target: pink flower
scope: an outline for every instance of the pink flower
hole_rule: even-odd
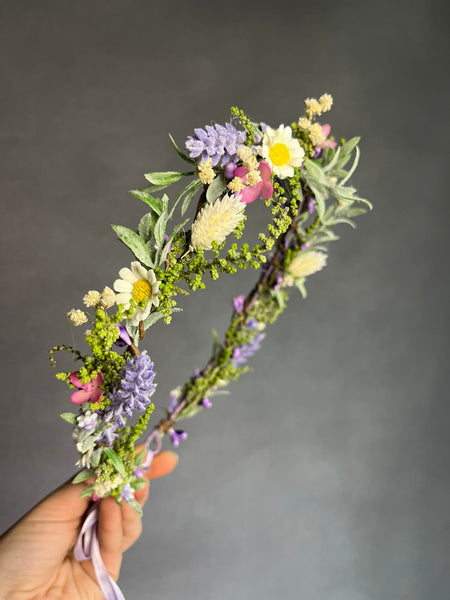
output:
[[[337,142],[333,140],[329,140],[327,139],[330,134],[331,128],[329,124],[323,124],[322,127],[322,131],[325,138],[323,143],[315,147],[314,159],[321,156],[324,149],[331,147],[334,148],[337,146]]]
[[[91,380],[87,383],[82,383],[78,377],[79,371],[71,373],[69,379],[72,384],[80,389],[71,395],[71,401],[75,404],[82,404],[88,401],[97,402],[102,399],[103,393],[100,387],[103,380],[103,376],[102,373],[98,373],[96,377]]]
[[[260,195],[263,200],[271,198],[273,194],[273,185],[271,182],[271,169],[267,162],[261,161],[258,166],[258,170],[262,180],[253,186],[247,186],[239,193],[241,197],[241,202],[250,203],[256,200]],[[238,177],[242,179],[245,184],[246,174],[250,171],[245,167],[242,166],[235,169],[234,173],[234,177]]]

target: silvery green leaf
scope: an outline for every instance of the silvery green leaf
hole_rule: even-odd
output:
[[[142,508],[136,500],[132,499],[127,502],[127,504],[133,508],[139,516],[142,516],[143,514]]]
[[[96,442],[98,438],[98,434],[97,434],[86,437],[82,442],[80,440],[81,446],[81,451],[80,449],[81,454],[83,454],[87,452]]]
[[[354,172],[359,162],[360,152],[358,146],[356,146],[355,158],[352,166],[345,177],[344,178],[340,183],[341,186],[348,181],[348,180]]]
[[[126,471],[122,461],[115,451],[111,448],[105,446],[104,451],[104,452],[107,456],[114,467],[117,471],[122,477],[126,477]]]
[[[166,195],[168,194],[164,194],[161,199],[162,207],[163,207],[163,211],[168,211],[169,197]]]
[[[158,311],[150,313],[144,321],[144,329],[147,329],[163,317],[163,313],[161,311]]]
[[[226,189],[227,184],[225,178],[223,174],[218,174],[211,183],[208,187],[206,194],[206,198],[209,203],[212,203],[219,198]]]
[[[338,168],[337,166],[341,153],[341,149],[339,146],[335,151],[334,155],[328,164],[327,164],[323,167],[323,171],[326,172],[330,172],[334,167]],[[348,159],[344,161],[347,162]]]
[[[343,155],[350,155],[359,142],[361,138],[359,137],[353,137],[340,147],[341,153]]]
[[[145,266],[150,266],[150,258],[148,250],[144,242],[137,233],[126,227],[118,225],[112,225],[112,228],[121,240],[133,253],[138,260]]]
[[[363,214],[367,213],[367,209],[363,207],[354,207],[352,206],[346,210],[346,216],[350,218],[356,217]],[[337,215],[341,214],[337,211],[340,209],[336,210]]]
[[[157,218],[154,212],[151,212],[144,215],[141,219],[139,223],[138,228],[139,235],[143,240],[146,244],[150,241],[152,237],[153,231]]]
[[[330,225],[344,224],[348,224],[349,225],[354,229],[356,228],[356,226],[354,222],[350,219],[345,217],[340,217],[333,219],[330,223]]]
[[[59,415],[65,421],[72,425],[77,425],[77,414],[69,412],[66,412]]]
[[[190,163],[195,164],[195,160],[191,158],[187,155],[179,148],[174,139],[172,135],[169,132],[169,138],[177,153],[182,159]]]
[[[92,466],[97,467],[99,464],[103,449],[104,448],[100,447],[93,451],[93,452],[90,459],[90,462]]]
[[[345,178],[347,175],[347,171],[346,171],[342,169],[335,169],[331,171],[330,175],[331,175],[336,178],[339,179]]]
[[[94,491],[94,485],[92,484],[93,485],[89,485],[80,493],[79,498],[88,497],[92,495]]]
[[[314,180],[318,182],[322,182],[324,178],[323,172],[319,165],[315,162],[314,161],[307,158],[305,158],[304,161],[305,166],[308,172]]]
[[[214,328],[210,331],[212,332],[213,342],[213,347],[212,354],[215,355],[220,345],[219,338],[217,331]]]
[[[318,185],[312,184],[309,180],[308,184],[315,197],[316,202],[317,206],[317,214],[321,220],[325,212],[326,207],[325,202],[325,198],[327,197],[326,192],[323,187]]]
[[[284,308],[286,304],[285,299],[285,295],[281,290],[277,290],[271,289],[270,292],[272,296],[276,299],[280,308]]]
[[[131,190],[130,193],[144,202],[153,210],[159,215],[163,209],[161,201],[157,198],[153,196],[149,191],[148,193],[148,188],[145,188],[141,190],[137,189],[138,190]]]
[[[166,187],[174,182],[179,181],[182,177],[192,175],[194,174],[194,171],[190,172],[183,172],[170,171],[166,172],[156,172],[145,174],[145,178],[151,183],[158,186],[162,186]]]
[[[95,471],[92,469],[84,469],[75,476],[72,481],[73,484],[79,483],[84,481],[94,476],[95,476]]]
[[[295,279],[295,284],[298,289],[302,295],[303,299],[307,297],[307,291],[305,286],[305,282],[304,278],[297,278],[299,279]]]
[[[161,247],[164,242],[164,238],[167,222],[169,217],[167,212],[165,210],[160,216],[157,221],[154,228],[154,236],[157,246]]]
[[[181,208],[181,217],[185,214],[188,209],[191,202],[198,190],[202,187],[202,183],[199,179],[195,179],[189,186],[189,190],[185,193]]]
[[[127,331],[134,345],[138,345],[139,339],[139,328],[136,326],[132,325],[131,319],[127,319],[125,325]]]

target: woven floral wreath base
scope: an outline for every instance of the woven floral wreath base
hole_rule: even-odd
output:
[[[154,455],[160,451],[163,437],[168,434],[175,447],[188,436],[176,423],[212,405],[211,398],[227,392],[226,385],[250,369],[246,363],[260,346],[267,328],[285,308],[292,288],[297,288],[306,297],[306,278],[326,266],[328,243],[337,239],[334,228],[343,223],[354,226],[353,218],[372,208],[369,202],[357,196],[355,188],[347,184],[359,161],[358,138],[336,141],[330,134],[330,125],[318,123],[317,118],[332,107],[332,97],[328,94],[305,100],[305,114],[289,126],[281,125],[275,129],[264,123],[252,122],[239,108],[231,108],[231,122],[195,129],[182,151],[170,135],[176,153],[189,165],[187,171],[153,172],[145,176],[150,185],[130,192],[148,207],[135,230],[116,225],[112,229],[134,255],[131,264],[120,269],[118,279],[103,291],[89,290],[82,299],[86,308],[69,310],[68,321],[75,327],[90,323],[84,337],[91,351],[86,356],[70,345],[55,346],[50,352],[51,364],[55,365],[55,352],[66,349],[80,365],[74,370],[56,374],[72,388],[71,401],[78,410],[60,415],[73,426],[73,437],[80,455],[77,465],[81,469],[72,482],[87,482],[82,494],[93,499],[74,552],[78,560],[92,559],[101,589],[108,600],[124,598],[102,564],[96,532],[99,500],[109,495],[142,513],[133,493],[145,484],[144,475]],[[215,338],[212,356],[202,369],[197,369],[185,383],[171,392],[166,416],[154,425],[139,453],[134,447],[148,426],[154,407],[151,399],[156,389],[154,366],[146,350],[138,349],[146,330],[160,320],[168,325],[178,310],[177,297],[205,288],[205,280],[252,267],[258,272],[256,283],[247,295],[235,296],[230,324],[222,342]],[[256,210],[267,211],[267,226],[253,245],[239,241]],[[172,199],[159,192],[178,181],[185,184]]]

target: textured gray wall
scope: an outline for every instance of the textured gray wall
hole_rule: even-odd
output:
[[[3,495],[0,522],[4,529],[40,498],[71,474],[76,457],[68,428],[57,416],[68,407],[66,388],[54,380],[47,361],[47,349],[55,343],[73,342],[64,312],[78,304],[85,290],[109,284],[130,257],[109,228],[109,222],[134,226],[143,208],[126,190],[146,184],[142,173],[179,166],[165,133],[169,131],[181,142],[194,126],[227,119],[229,105],[238,104],[254,117],[276,125],[298,117],[305,97],[330,91],[336,102],[329,119],[337,135],[362,135],[362,161],[355,183],[376,205],[373,214],[360,218],[357,232],[344,228],[341,240],[332,246],[329,267],[310,280],[308,300],[294,296],[286,312],[269,332],[270,341],[251,362],[255,372],[232,386],[232,396],[216,401],[212,410],[185,424],[190,438],[180,449],[181,462],[172,476],[154,483],[146,512],[144,536],[126,557],[120,582],[128,598],[217,600],[291,598],[330,600],[447,599],[450,590],[448,347],[447,163],[441,158],[448,149],[448,18],[446,2],[420,0],[404,2],[200,2],[0,0],[1,129],[2,395],[0,455]],[[190,296],[171,328],[155,327],[147,346],[157,366],[159,387],[156,403],[165,405],[168,391],[208,358],[211,326],[226,327],[232,295],[250,287],[250,274],[213,283],[207,292]]]

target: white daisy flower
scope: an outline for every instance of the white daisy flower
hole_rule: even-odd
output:
[[[272,173],[281,179],[294,176],[294,167],[298,167],[303,163],[304,152],[298,141],[292,137],[292,131],[290,126],[280,125],[279,129],[275,130],[268,126],[265,128],[262,144],[258,149],[259,153],[271,167]]]
[[[327,255],[326,253],[310,250],[312,251],[302,251],[297,254],[287,269],[287,273],[295,279],[306,277],[321,270],[327,264]],[[286,280],[285,276],[285,283],[289,284]]]
[[[117,305],[121,304],[124,305],[125,310],[129,308],[132,298],[138,305],[145,302],[145,305],[136,307],[131,318],[131,325],[136,326],[149,315],[152,305],[159,306],[159,291],[160,281],[157,281],[153,269],[148,270],[137,261],[131,263],[131,269],[124,267],[119,272],[120,278],[114,282],[114,290],[119,293],[115,297]]]
[[[240,196],[230,196],[227,194],[222,198],[217,199],[213,204],[207,204],[202,208],[192,226],[191,237],[191,242],[193,247],[199,247],[206,250],[211,249],[213,241],[222,243],[225,239],[236,227],[244,217],[243,211],[246,205],[240,201]]]

